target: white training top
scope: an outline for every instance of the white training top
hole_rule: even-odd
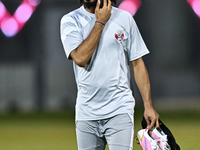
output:
[[[76,120],[96,120],[108,118],[123,113],[133,114],[134,111],[135,101],[130,88],[130,75],[129,62],[138,59],[149,52],[140,34],[136,24],[132,16],[127,12],[114,7],[112,7],[111,16],[104,28],[98,45],[91,59],[85,67],[80,67],[73,63],[78,92],[76,104]],[[82,5],[80,8],[75,10],[64,16],[61,20],[61,38],[67,58],[71,59],[70,55],[71,51],[77,48],[89,35],[96,21],[95,14],[89,13]]]

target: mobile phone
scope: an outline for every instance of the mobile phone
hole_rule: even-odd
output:
[[[99,6],[100,9],[103,8],[103,1],[105,0],[100,0],[100,8]],[[113,2],[113,0],[109,0],[112,2]],[[108,3],[108,0],[107,1]]]
[[[105,0],[100,0],[100,8],[99,6],[100,9],[103,8],[103,1]]]

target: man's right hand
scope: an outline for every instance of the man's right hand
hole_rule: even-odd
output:
[[[111,0],[104,0],[103,6],[100,10],[100,2],[101,4],[100,0],[98,0],[97,3],[95,11],[96,21],[99,21],[105,24],[106,24],[109,19],[111,15],[111,2],[112,4]]]
[[[70,55],[76,64],[80,67],[84,67],[91,58],[99,42],[101,36],[102,30],[103,32],[104,25],[100,24],[100,23],[98,24],[96,23],[89,35],[79,46],[70,53]],[[100,0],[98,0],[97,5],[95,9],[95,11],[96,21],[103,22],[101,23],[106,24],[109,19],[111,15],[111,1],[109,0],[104,0],[104,3],[102,8],[100,10]]]

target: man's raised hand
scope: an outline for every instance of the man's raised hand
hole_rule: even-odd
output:
[[[98,0],[97,3],[95,10],[96,21],[103,22],[101,23],[106,24],[109,19],[111,15],[111,2],[112,4],[111,0],[102,0],[104,1],[103,6],[104,7],[100,8],[100,2],[101,4],[100,0]]]

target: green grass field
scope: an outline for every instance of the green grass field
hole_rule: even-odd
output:
[[[47,113],[34,114],[18,114],[0,115],[0,150],[77,150],[76,141],[75,129],[74,122],[74,114],[70,111],[54,114]],[[193,111],[192,111],[182,112],[183,111],[166,113],[164,112],[159,112],[160,118],[169,128],[172,132],[181,148],[181,150],[200,150],[200,110]],[[137,108],[135,115],[135,132],[142,128],[140,124],[142,116],[142,111]],[[134,142],[134,150],[141,150],[141,147]]]

